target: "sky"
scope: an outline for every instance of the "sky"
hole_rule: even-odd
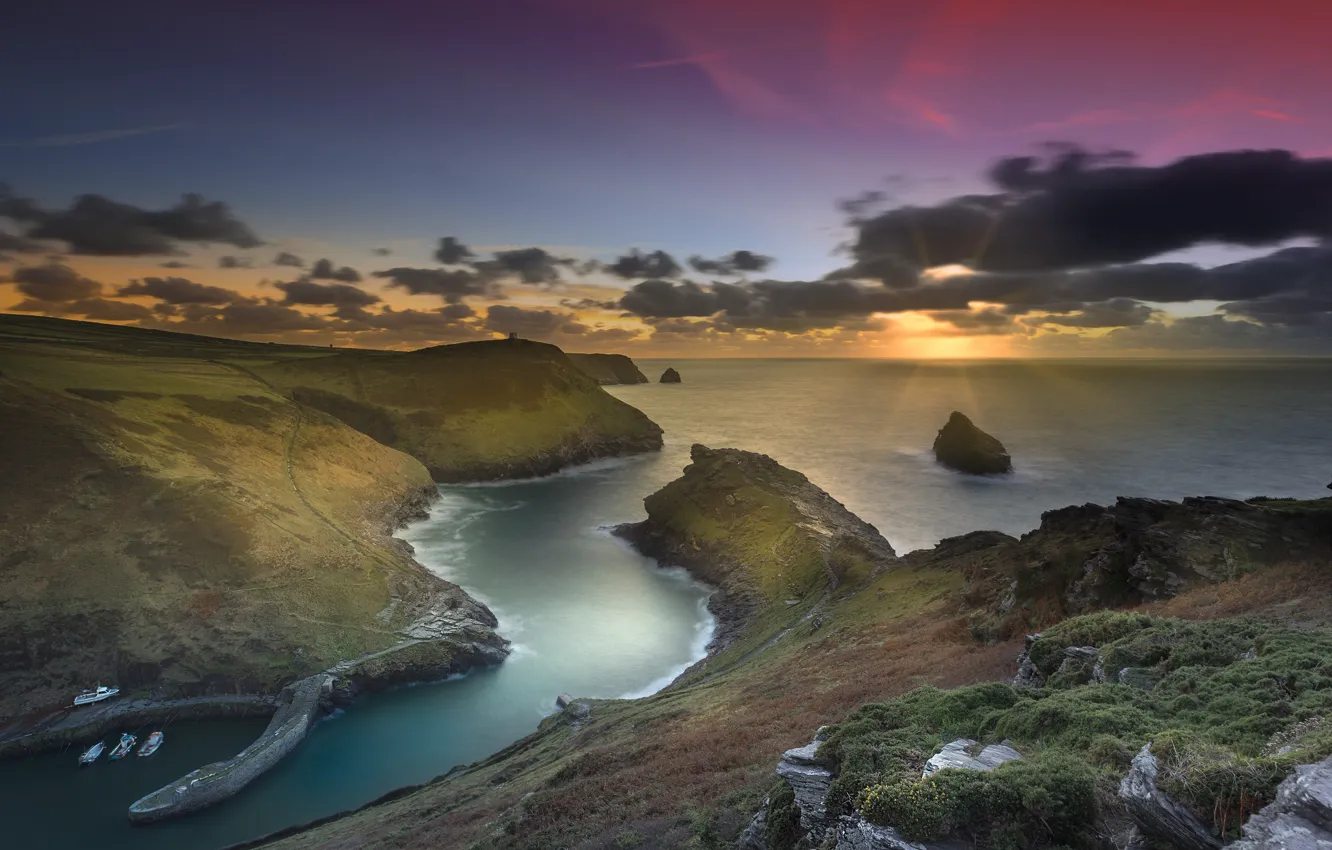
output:
[[[0,98],[0,310],[289,342],[407,348],[515,333],[577,350],[677,356],[987,357],[1332,354],[1332,45],[1332,5],[1298,0],[1069,3],[1064,0],[492,0],[472,2],[237,0],[224,4],[53,1],[7,11]]]

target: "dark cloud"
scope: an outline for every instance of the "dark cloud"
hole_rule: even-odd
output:
[[[21,266],[12,271],[8,282],[15,283],[20,292],[36,301],[47,302],[70,302],[89,298],[100,294],[102,288],[101,284],[80,275],[68,266],[58,263],[51,263],[40,266]]]
[[[658,278],[668,278],[677,277],[683,270],[679,263],[669,254],[660,250],[644,253],[635,247],[614,262],[603,266],[605,271],[623,279]]]
[[[715,284],[707,288],[691,281],[675,282],[663,280],[648,280],[636,284],[620,299],[619,306],[626,311],[645,318],[698,317],[711,316],[722,311],[743,312],[753,298],[747,289],[727,284]]]
[[[231,244],[242,249],[263,244],[246,225],[234,217],[225,203],[207,201],[198,195],[186,194],[180,203],[166,210],[147,210],[93,194],[79,196],[68,209],[51,211],[42,209],[31,201],[0,192],[0,215],[13,219],[26,228],[25,236],[34,239],[53,239],[67,242],[72,253],[79,254],[124,256],[177,253],[180,242]]]
[[[488,307],[484,325],[484,329],[501,333],[516,333],[521,337],[538,339],[550,336],[573,319],[572,314],[554,312],[547,310],[531,310],[514,306],[497,305]]]
[[[19,235],[0,230],[0,251],[11,251],[17,253],[39,253],[49,250],[49,247],[35,240]]]
[[[1278,325],[1290,327],[1332,327],[1332,288],[1324,283],[1324,291],[1318,292],[1310,291],[1285,293],[1254,299],[1223,304],[1220,309],[1228,315],[1247,318],[1269,325]]]
[[[77,300],[72,302],[56,303],[28,299],[9,309],[20,312],[32,312],[63,316],[74,316],[96,321],[134,321],[151,320],[155,314],[145,306],[97,297]]]
[[[561,299],[560,305],[567,308],[577,310],[615,310],[620,308],[620,302],[617,300],[601,300],[589,298],[581,299]]]
[[[638,338],[642,333],[636,329],[621,328],[592,327],[578,321],[570,321],[561,326],[559,330],[561,334],[580,337],[579,344],[595,344],[623,342]]]
[[[120,297],[147,296],[169,304],[222,305],[241,302],[247,299],[234,291],[220,287],[204,285],[181,277],[147,277],[142,279],[134,280],[117,291],[116,295]]]
[[[387,248],[380,247],[372,249],[372,253],[377,256],[387,256],[392,253],[391,249]]]
[[[219,268],[228,269],[252,268],[252,262],[249,258],[226,255],[219,258],[218,264]]]
[[[179,261],[168,261],[160,264],[160,267],[170,269],[176,269],[191,268],[190,264]]]
[[[1027,324],[1039,324],[1081,328],[1133,327],[1145,324],[1156,316],[1158,311],[1146,305],[1128,298],[1116,298],[1103,302],[1090,304],[1077,311],[1067,311],[1068,315],[1057,315],[1028,320]]]
[[[340,308],[334,315],[356,325],[358,329],[368,329],[399,332],[410,331],[451,334],[461,332],[476,335],[475,329],[461,323],[462,319],[469,318],[475,314],[465,304],[443,306],[437,310],[421,311],[412,309],[396,310],[386,306],[379,313],[372,313],[356,305]]]
[[[746,250],[739,250],[718,259],[708,259],[695,255],[689,259],[690,266],[700,273],[721,276],[733,276],[746,273],[766,271],[774,262],[773,258]]]
[[[445,265],[454,265],[467,263],[474,258],[473,252],[455,237],[442,237],[433,255],[438,262]],[[382,250],[385,254],[389,253],[387,249],[378,249],[376,253]]]
[[[948,324],[968,334],[1011,334],[1016,328],[1011,316],[992,308],[973,311],[969,310],[939,311],[927,313],[932,319]]]
[[[273,259],[273,265],[289,267],[303,268],[305,264],[303,259],[293,253],[287,252],[281,252]]]
[[[346,266],[335,269],[331,261],[322,257],[313,266],[308,276],[313,279],[323,279],[336,280],[348,283],[355,283],[361,281],[361,275],[356,270]]]
[[[328,328],[328,320],[321,317],[309,315],[287,306],[275,302],[256,299],[247,299],[242,302],[216,307],[197,304],[182,305],[171,314],[180,317],[178,321],[160,322],[154,326],[176,330],[224,336],[268,336],[290,332],[319,330]]]
[[[494,252],[494,260],[475,263],[474,268],[484,276],[491,278],[505,277],[511,275],[528,284],[553,284],[560,281],[560,268],[576,265],[576,259],[556,257],[540,247],[531,247],[522,249]]]
[[[362,307],[381,302],[379,296],[365,291],[355,286],[343,283],[321,284],[309,279],[300,279],[288,282],[278,282],[274,285],[285,294],[281,302],[285,305],[299,305],[348,307],[357,306]]]
[[[1254,246],[1274,245],[1297,237],[1332,237],[1332,159],[1303,159],[1287,151],[1233,151],[1190,156],[1160,167],[1130,165],[1127,154],[1096,155],[1065,145],[1049,162],[1027,157],[1000,161],[989,172],[1002,191],[998,194],[957,197],[931,207],[902,206],[856,223],[859,235],[851,251],[858,265],[872,264],[889,256],[919,267],[961,263],[992,271],[1042,271],[1138,262],[1160,254],[1207,242]]]
[[[495,297],[499,293],[493,282],[470,270],[448,270],[399,267],[372,273],[375,277],[389,279],[389,286],[403,289],[412,294],[428,294],[437,295],[450,303],[456,303],[466,296],[484,296]]]

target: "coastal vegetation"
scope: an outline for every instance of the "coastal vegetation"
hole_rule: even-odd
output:
[[[878,537],[805,478],[757,454],[698,447],[684,476],[647,499],[649,520],[622,533],[750,599],[732,635],[707,659],[655,696],[633,701],[576,699],[534,734],[475,764],[308,830],[293,830],[270,845],[276,848],[375,846],[723,848],[751,838],[770,848],[816,846],[793,786],[772,775],[780,754],[824,728],[818,756],[832,768],[824,804],[831,820],[847,815],[925,840],[957,840],[980,847],[1104,847],[1133,823],[1116,790],[1144,745],[1159,762],[1158,785],[1218,837],[1230,837],[1295,766],[1328,755],[1327,694],[1332,500],[1134,500],[1048,512],[1039,528],[1021,538],[981,531],[898,557],[883,551]],[[1008,741],[1023,757],[986,773],[945,769],[922,781],[922,765],[944,744],[963,736],[982,743]],[[1027,652],[1038,687],[1010,685],[1028,631],[1041,633]],[[838,535],[872,567],[838,570],[859,559],[838,559]],[[756,811],[767,816],[762,829],[746,831]]]

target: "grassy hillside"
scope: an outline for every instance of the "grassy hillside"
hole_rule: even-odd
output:
[[[333,415],[385,444],[398,448],[423,462],[437,481],[475,480],[540,475],[589,459],[660,449],[662,431],[641,412],[604,392],[593,379],[575,367],[557,347],[523,339],[442,346],[408,353],[375,353],[344,351],[323,359],[289,361],[256,367],[256,372],[303,404]]]
[[[434,498],[431,472],[397,444],[428,460],[441,478],[486,477],[546,470],[573,460],[660,444],[660,431],[637,411],[609,397],[551,346],[525,343],[450,347],[405,355],[260,344],[24,316],[0,317],[0,720],[67,703],[72,693],[98,680],[117,683],[132,693],[169,695],[261,690],[400,641],[400,629],[437,609],[462,607],[482,629],[494,619],[461,590],[428,574],[389,533]]]
[[[987,846],[1103,846],[1085,828],[1114,817],[1113,788],[1137,746],[1156,739],[1168,768],[1164,783],[1199,812],[1212,811],[1232,829],[1227,800],[1249,808],[1294,761],[1329,751],[1324,727],[1327,626],[1332,625],[1331,500],[1163,503],[1130,502],[1052,512],[1040,528],[1018,540],[995,532],[974,533],[898,559],[857,579],[811,587],[790,607],[785,583],[762,595],[759,613],[727,651],[668,690],[640,701],[586,700],[544,722],[537,733],[462,771],[271,844],[273,848],[427,847],[508,848],[729,848],[768,794],[782,799],[773,771],[782,750],[808,743],[820,725],[839,724],[825,750],[841,771],[827,801],[836,813],[861,804],[870,818],[907,824],[913,835],[951,834]],[[762,588],[795,565],[816,563],[783,539],[856,527],[836,510],[813,512],[807,479],[749,453],[706,450],[685,476],[648,499],[650,518],[680,552],[709,549],[711,562],[727,565],[712,580]],[[958,786],[917,788],[920,764],[938,744],[964,734],[988,742],[1011,738],[1029,760],[978,780],[942,778]],[[1103,603],[1074,589],[1073,572],[1113,579],[1134,563],[1146,566],[1104,603],[1136,606],[1134,615],[1085,615],[1048,631],[1034,657],[1052,680],[1044,690],[1022,691],[1000,683],[1014,675],[1022,625],[1046,626]],[[1091,670],[1062,664],[1064,646],[1099,644],[1107,664],[1140,669],[1160,683],[1155,691],[1093,680]],[[1197,568],[1186,579],[1160,586],[1153,580],[1167,573],[1181,577],[1189,563]],[[777,829],[771,847],[788,850],[793,833]],[[990,823],[1011,824],[1016,832],[988,833]],[[993,798],[995,807],[961,805]]]

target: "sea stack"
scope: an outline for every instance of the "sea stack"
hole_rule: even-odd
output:
[[[1011,458],[1000,441],[977,427],[962,413],[954,411],[945,425],[939,432],[933,445],[933,450],[937,460],[946,466],[968,474],[996,474],[1010,472],[1012,468]]]
[[[681,377],[677,370],[673,368],[667,368],[663,373],[660,379],[660,383],[681,383]]]

